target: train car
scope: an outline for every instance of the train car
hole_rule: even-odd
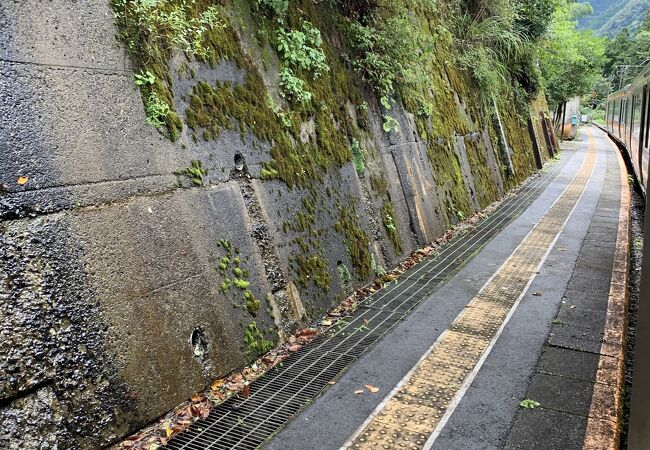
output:
[[[650,127],[650,65],[648,65],[634,81],[624,88],[609,95],[607,101],[606,120],[608,133],[622,145],[630,161],[636,177],[645,195],[648,172]]]

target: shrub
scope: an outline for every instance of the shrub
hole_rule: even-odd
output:
[[[288,9],[288,0],[258,0],[258,5],[274,16],[281,17],[285,15]]]
[[[511,19],[503,16],[492,16],[477,20],[469,14],[465,14],[456,19],[454,29],[457,44],[459,48],[459,65],[473,76],[473,77],[486,104],[501,93],[509,91],[511,83],[511,71],[521,56],[527,42],[519,30],[512,27]]]
[[[280,79],[281,95],[289,100],[304,106],[310,103],[312,98],[312,93],[306,89],[306,83],[301,79],[295,76],[291,69],[285,67],[279,72]]]
[[[397,84],[405,85],[419,85],[427,79],[427,60],[433,49],[433,36],[423,34],[405,11],[385,20],[376,19],[367,24],[356,21],[350,22],[347,31],[352,52],[351,59],[352,66],[371,87],[380,98],[385,100],[390,98],[394,95]]]
[[[314,78],[318,78],[322,73],[329,71],[329,67],[326,62],[326,57],[321,47],[322,43],[322,38],[319,30],[307,21],[303,21],[302,26],[302,30],[288,30],[281,28],[277,30],[276,41],[277,49],[285,64],[295,69],[305,70],[310,72]]]

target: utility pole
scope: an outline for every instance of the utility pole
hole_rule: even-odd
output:
[[[627,81],[629,77],[629,73],[630,69],[635,68],[645,68],[648,63],[650,62],[650,58],[649,58],[637,64],[618,65],[617,74],[619,77],[619,90],[623,88],[623,87],[627,85]]]

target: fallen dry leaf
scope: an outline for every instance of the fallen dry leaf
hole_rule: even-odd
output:
[[[327,320],[322,320],[321,323],[323,326],[331,326],[332,324],[332,320],[326,319]]]
[[[17,184],[21,185],[21,186],[26,184],[28,182],[29,178],[28,176],[20,176],[17,180]]]
[[[365,385],[365,386],[371,393],[375,393],[379,392],[379,388],[375,387],[375,386],[368,384]]]
[[[247,398],[249,397],[250,393],[250,389],[249,385],[245,385],[241,392],[242,397]]]
[[[224,379],[217,379],[219,380],[215,380],[211,385],[211,389],[216,390],[220,388],[224,383]]]
[[[300,346],[298,345],[293,345],[289,346],[288,350],[292,352],[297,352],[300,348]]]
[[[365,391],[361,389],[360,390],[356,390],[355,389],[354,394],[358,395],[363,393]]]
[[[318,331],[319,330],[308,328],[303,330],[298,333],[298,336],[302,337],[307,336],[311,336],[315,335]]]
[[[234,375],[230,381],[232,383],[238,383],[242,381],[243,377],[240,373],[238,373]]]

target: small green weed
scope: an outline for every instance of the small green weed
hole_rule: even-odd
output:
[[[351,144],[351,148],[354,161],[355,168],[357,172],[360,176],[364,174],[365,170],[364,155],[359,143],[357,139],[352,138]]]
[[[157,92],[152,91],[146,101],[145,104],[146,119],[149,124],[157,128],[163,127],[166,123],[166,119],[169,115],[171,111],[171,107],[159,96]]]
[[[156,77],[151,71],[147,70],[144,72],[139,73],[141,74],[134,74],[135,84],[139,86],[152,85],[156,82]]]
[[[540,407],[541,405],[540,403],[534,400],[528,399],[523,399],[519,404],[520,407],[526,409],[534,409]]]
[[[392,204],[390,201],[385,201],[383,208],[383,224],[392,242],[395,249],[398,253],[402,252],[401,240],[397,230],[394,218],[394,212]]]
[[[371,253],[371,268],[375,276],[376,277],[380,278],[385,276],[386,274],[386,270],[382,265],[378,264],[377,263],[374,254]]]
[[[345,284],[349,283],[352,279],[350,272],[346,265],[342,263],[341,263],[337,265],[337,268],[340,279],[343,284]]]
[[[399,124],[396,119],[389,115],[384,115],[383,117],[384,121],[383,124],[383,128],[384,132],[388,133],[392,131],[396,131],[395,132],[399,131]]]
[[[175,172],[176,175],[183,175],[191,179],[192,183],[197,186],[202,186],[204,183],[204,176],[208,175],[208,170],[203,168],[200,160],[193,160],[190,167],[180,170]]]

